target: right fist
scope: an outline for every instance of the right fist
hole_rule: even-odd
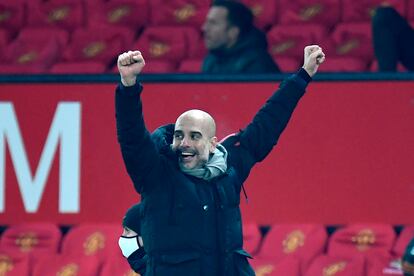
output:
[[[122,53],[118,57],[117,64],[119,72],[121,77],[121,81],[124,86],[131,86],[135,84],[137,75],[140,73],[145,65],[144,59],[140,51],[130,51]]]

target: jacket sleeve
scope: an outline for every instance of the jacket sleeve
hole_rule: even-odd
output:
[[[154,144],[148,131],[145,126],[142,110],[142,104],[140,96],[143,89],[138,82],[135,86],[126,87],[121,84],[117,85],[115,96],[116,123],[117,125],[117,137],[120,145],[123,158],[127,171],[133,181],[135,189],[139,193],[143,192],[144,185],[146,178],[159,163],[160,159],[157,148]]]
[[[250,155],[250,159],[254,162],[262,161],[269,153],[277,142],[281,134],[285,128],[300,98],[304,95],[306,86],[311,80],[311,79],[304,69],[300,69],[297,73],[288,78],[281,83],[278,90],[271,96],[254,117],[252,121],[239,135],[240,146]],[[244,168],[249,170],[251,168]]]

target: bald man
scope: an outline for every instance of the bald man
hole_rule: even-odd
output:
[[[121,81],[116,90],[115,102],[118,137],[125,165],[137,192],[141,194],[142,221],[141,231],[147,254],[147,275],[164,276],[186,275],[197,276],[222,276],[255,275],[247,259],[252,257],[243,249],[241,214],[239,206],[241,189],[253,166],[266,157],[278,140],[299,100],[304,95],[306,87],[326,57],[321,48],[315,44],[304,49],[304,65],[297,73],[286,79],[258,112],[248,127],[218,144],[216,134],[216,125],[213,118],[206,112],[199,110],[190,110],[180,115],[174,125],[163,126],[150,135],[143,121],[141,94],[143,89],[136,79],[145,65],[144,59],[139,51],[125,52],[118,57],[118,65]]]

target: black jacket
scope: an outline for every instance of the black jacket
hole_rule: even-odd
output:
[[[247,73],[253,74],[258,73],[277,73],[281,71],[267,51],[267,41],[264,33],[254,27],[252,30],[239,39],[237,43],[232,48],[213,50],[208,53],[204,60],[202,67],[202,73],[209,73],[220,74]]]
[[[240,192],[243,184],[254,164],[264,158],[272,149],[286,125],[297,103],[303,94],[310,78],[302,68],[298,73],[282,83],[278,91],[274,93],[256,115],[253,120],[244,130],[225,140],[222,144],[228,151],[228,169],[226,173],[210,181],[202,180],[182,173],[178,166],[177,157],[170,147],[173,127],[168,127],[160,131],[160,138],[151,137],[144,124],[140,96],[142,88],[139,84],[131,87],[118,86],[116,94],[116,111],[118,138],[126,167],[137,191],[142,196],[143,216],[141,228],[145,248],[148,258],[146,275],[167,275],[171,276],[186,275],[198,276],[217,275],[235,276],[240,275],[255,275],[247,260],[250,255],[243,250],[241,213],[239,208]]]

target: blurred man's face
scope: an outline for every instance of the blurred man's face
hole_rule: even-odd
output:
[[[228,12],[226,8],[222,7],[218,7],[212,6],[207,15],[206,20],[202,28],[204,35],[204,39],[205,47],[209,50],[213,50],[221,48],[227,48],[231,42],[231,39],[229,35],[229,31],[230,27],[228,23],[227,18]]]

